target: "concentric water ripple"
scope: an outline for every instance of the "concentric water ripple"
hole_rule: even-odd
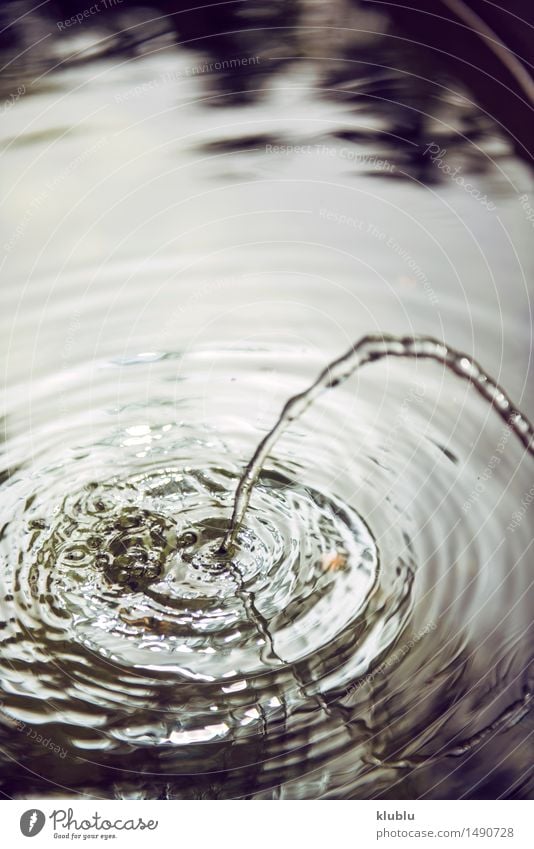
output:
[[[513,745],[529,714],[531,686],[524,631],[529,627],[526,529],[512,517],[529,485],[528,468],[520,465],[522,451],[480,400],[429,369],[414,379],[399,364],[386,398],[376,379],[350,382],[283,438],[261,476],[230,555],[218,551],[230,519],[236,486],[246,460],[280,405],[278,393],[263,365],[291,368],[285,389],[302,384],[302,358],[264,350],[259,352],[205,351],[183,357],[156,353],[100,365],[97,391],[89,392],[90,370],[64,393],[77,400],[56,423],[52,381],[39,398],[39,425],[7,439],[4,499],[9,505],[3,525],[1,717],[4,750],[11,761],[11,795],[29,779],[18,759],[30,740],[36,751],[35,787],[43,794],[63,789],[103,796],[345,797],[408,792],[440,796],[455,785],[457,759],[473,785],[487,773],[488,750],[503,765],[513,749],[513,772],[526,773],[528,756]],[[257,399],[263,392],[273,416],[234,398]],[[15,392],[7,422],[17,423],[23,407]],[[51,744],[34,743],[33,729]],[[481,474],[493,455],[492,475]],[[65,755],[52,757],[51,746],[59,746]]]

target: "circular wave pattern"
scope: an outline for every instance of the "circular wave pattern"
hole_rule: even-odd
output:
[[[231,555],[220,555],[220,543],[229,526],[235,489],[247,455],[265,425],[250,428],[247,409],[234,410],[223,398],[222,376],[237,365],[230,354],[212,376],[215,414],[207,425],[198,412],[205,388],[203,360],[190,355],[183,368],[187,376],[171,411],[156,394],[143,405],[134,403],[144,379],[163,391],[177,367],[175,358],[139,359],[121,408],[98,407],[84,432],[76,409],[70,432],[45,426],[31,437],[40,449],[29,456],[23,443],[13,439],[13,464],[3,488],[13,510],[1,533],[6,566],[2,580],[2,724],[8,756],[16,765],[36,728],[66,754],[59,759],[35,744],[39,792],[68,788],[98,796],[306,798],[397,795],[406,781],[423,794],[431,765],[436,796],[454,785],[457,757],[476,780],[489,751],[497,755],[519,736],[530,705],[529,661],[523,643],[528,603],[522,527],[506,534],[506,521],[527,479],[517,467],[517,449],[498,430],[475,451],[501,451],[482,492],[475,487],[481,458],[469,456],[472,433],[480,430],[481,401],[468,400],[462,428],[446,446],[442,430],[450,410],[432,407],[432,394],[447,390],[430,379],[423,395],[401,381],[391,390],[391,415],[377,417],[376,382],[363,387],[356,417],[350,387],[310,415],[310,428],[286,435],[260,477]],[[239,392],[252,397],[262,376],[242,374]],[[516,754],[513,767],[519,774],[523,757]],[[17,795],[17,768],[10,793]]]
[[[27,578],[36,601],[49,580],[49,596],[76,620],[70,636],[95,651],[112,652],[139,665],[175,664],[185,678],[194,681],[223,681],[230,676],[263,673],[318,650],[360,613],[376,577],[376,547],[366,527],[353,511],[278,474],[263,474],[251,512],[238,536],[235,556],[224,559],[218,552],[237,479],[226,470],[167,468],[128,479],[88,484],[83,492],[66,497],[49,534],[39,540],[38,551]],[[326,611],[339,610],[335,623],[327,619]]]

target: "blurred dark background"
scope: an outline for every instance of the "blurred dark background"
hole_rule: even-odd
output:
[[[191,6],[190,2],[137,2],[133,0],[68,0],[49,0],[37,6],[24,0],[3,3],[0,12],[3,91],[12,92],[15,84],[35,87],[47,72],[116,56],[135,58],[177,45],[209,61],[222,63],[221,73],[208,81],[226,96],[210,101],[215,106],[260,99],[280,68],[307,56],[321,61],[321,85],[328,97],[341,97],[359,110],[368,110],[387,121],[386,143],[394,134],[396,153],[424,171],[417,149],[402,151],[403,142],[420,140],[425,134],[425,116],[446,108],[466,113],[460,136],[452,142],[460,145],[462,135],[474,142],[492,126],[494,131],[507,136],[519,156],[531,162],[534,143],[532,66],[534,62],[534,4],[528,0],[508,0],[506,7],[484,0],[411,0],[409,5],[396,0],[336,0],[326,3],[315,0],[228,0],[222,3]],[[464,91],[467,101],[474,100],[480,108],[476,117],[448,94]],[[229,61],[244,56],[261,56],[256,65]]]

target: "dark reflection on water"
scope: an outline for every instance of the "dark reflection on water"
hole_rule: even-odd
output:
[[[349,134],[350,140],[382,141],[389,145],[391,155],[400,155],[419,167],[420,147],[432,124],[448,122],[452,118],[457,125],[450,141],[456,146],[483,139],[488,130],[508,134],[519,155],[531,160],[534,125],[531,108],[534,90],[527,68],[534,60],[527,2],[516,0],[504,10],[475,0],[461,12],[464,3],[448,5],[447,0],[418,0],[410,5],[374,2],[334,2],[326,7],[318,2],[239,0],[192,9],[188,3],[162,2],[148,5],[127,0],[105,0],[93,15],[84,0],[73,2],[47,2],[36,9],[21,2],[3,4],[1,42],[7,62],[3,85],[10,86],[16,78],[34,80],[52,70],[77,67],[106,57],[129,61],[174,45],[203,60],[186,71],[190,76],[210,70],[205,92],[218,95],[207,102],[213,107],[250,102],[267,97],[274,78],[294,63],[310,57],[316,60],[324,97],[337,97],[388,125],[380,132]]]
[[[529,564],[532,485],[530,459],[472,391],[423,363],[376,365],[376,373],[352,379],[283,436],[258,483],[231,564],[213,556],[229,521],[238,476],[283,404],[360,335],[385,332],[433,334],[476,357],[529,416],[534,412],[529,388],[531,240],[529,157],[533,138],[526,71],[529,59],[525,5],[516,0],[504,11],[474,0],[469,31],[445,3],[404,4],[240,1],[191,10],[185,3],[117,3],[89,15],[81,2],[1,5],[4,171],[1,334],[6,366],[1,460],[0,741],[4,758],[0,786],[3,796],[80,795],[125,798],[523,798],[532,796],[532,595]]]

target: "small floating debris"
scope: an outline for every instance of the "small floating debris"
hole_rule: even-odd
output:
[[[323,571],[328,572],[335,572],[344,569],[347,563],[347,556],[338,551],[331,551],[324,554],[321,559],[321,563]]]

